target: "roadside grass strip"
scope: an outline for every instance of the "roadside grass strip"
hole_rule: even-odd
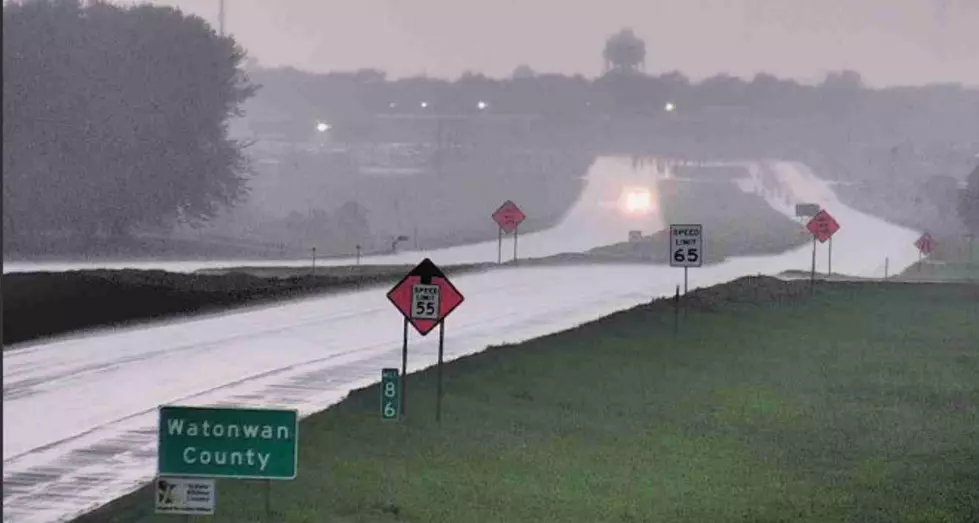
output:
[[[396,423],[382,421],[378,411],[379,385],[356,391],[340,404],[301,422],[298,479],[271,484],[272,520],[284,522],[822,522],[979,522],[979,285],[863,282],[820,282],[811,297],[807,282],[785,282],[769,278],[744,278],[729,284],[695,291],[685,297],[677,335],[671,302],[664,300],[618,313],[581,327],[514,346],[497,347],[446,364],[442,424],[434,422],[436,376],[433,368],[409,376],[408,418]],[[215,522],[265,521],[263,486],[259,482],[219,480]],[[168,516],[154,516],[152,491],[143,489],[80,520],[106,522],[165,522]]]

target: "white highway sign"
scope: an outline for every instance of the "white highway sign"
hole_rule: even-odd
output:
[[[215,510],[215,480],[211,478],[158,477],[156,483],[156,513],[163,514],[206,515],[213,515]]]
[[[412,303],[411,308],[412,314],[411,319],[435,320],[439,318],[440,302],[440,287],[437,285],[425,284],[417,284],[412,287]]]
[[[670,225],[670,266],[675,267],[701,267],[703,262],[703,226],[699,224],[691,224],[687,225]]]

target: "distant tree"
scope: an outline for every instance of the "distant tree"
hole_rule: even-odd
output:
[[[631,29],[625,28],[607,39],[603,52],[603,57],[605,61],[605,72],[638,72],[645,69],[646,47],[644,41],[637,37]]]
[[[716,105],[739,104],[743,103],[745,95],[747,91],[747,85],[744,81],[737,77],[726,74],[719,74],[703,80],[697,87],[698,95],[702,104],[707,106]]]
[[[822,86],[826,88],[855,91],[863,88],[864,85],[862,77],[859,73],[851,70],[843,70],[845,71],[832,72],[828,73],[823,82]]]
[[[203,20],[168,7],[144,5],[124,8],[99,1],[63,0],[27,0],[3,6],[3,102],[4,236],[25,237],[51,230],[91,236],[99,231],[119,236],[141,225],[180,221],[199,222],[240,201],[246,194],[246,177],[250,171],[243,144],[228,138],[227,119],[241,114],[239,106],[256,91],[241,68],[246,54],[230,37],[219,37]]]
[[[360,203],[349,201],[340,206],[334,214],[335,217],[333,221],[338,230],[339,247],[348,250],[352,249],[355,245],[367,243],[371,234],[367,211]]]
[[[946,218],[954,216],[959,196],[959,182],[955,177],[943,174],[930,177],[923,183],[923,193],[941,217]]]
[[[974,235],[979,235],[979,166],[977,166],[970,175],[967,181],[967,186],[960,191],[959,204],[958,209],[959,215],[969,232]]]
[[[386,82],[386,73],[380,70],[367,68],[357,69],[353,74],[355,81],[361,84],[382,83]]]
[[[532,68],[525,64],[521,64],[515,68],[512,74],[512,79],[530,79],[536,77],[536,72]]]

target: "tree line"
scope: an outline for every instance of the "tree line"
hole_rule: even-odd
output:
[[[242,142],[228,138],[227,119],[241,113],[241,104],[257,91],[242,68],[245,52],[232,38],[219,36],[204,20],[168,7],[145,5],[122,7],[101,1],[65,0],[29,0],[6,3],[3,10],[3,230],[5,249],[28,249],[42,240],[91,242],[96,237],[121,236],[135,228],[205,220],[244,198],[250,166]]]
[[[971,173],[968,178],[966,187],[961,189],[959,199],[958,208],[959,214],[970,234],[974,237],[979,237],[979,165]]]
[[[317,74],[289,68],[255,68],[252,76],[263,85],[263,94],[252,101],[283,115],[283,120],[300,121],[313,113],[338,124],[380,114],[420,115],[437,113],[468,114],[530,114],[569,120],[584,118],[668,118],[698,116],[708,125],[727,109],[739,109],[739,118],[778,121],[809,121],[822,128],[833,129],[841,139],[865,140],[881,147],[903,146],[908,142],[979,142],[979,90],[956,85],[874,88],[865,86],[859,74],[849,71],[829,73],[823,82],[812,86],[762,72],[748,81],[724,73],[696,82],[676,71],[656,75],[615,67],[598,78],[534,73],[529,67],[519,66],[510,78],[492,78],[469,72],[456,79],[420,77],[388,79],[383,71],[371,70]]]
[[[232,38],[219,36],[205,21],[172,8],[144,5],[123,7],[96,0],[24,0],[7,3],[3,11],[4,248],[29,249],[40,241],[80,241],[82,247],[100,237],[121,237],[135,229],[205,221],[245,198],[251,167],[245,152],[247,144],[229,137],[228,121],[246,109],[264,109],[278,118],[250,118],[250,123],[284,131],[312,131],[300,123],[315,115],[342,131],[380,114],[484,113],[540,115],[549,122],[547,133],[593,121],[665,120],[682,115],[710,128],[732,119],[780,137],[791,147],[826,147],[819,140],[841,147],[858,143],[888,151],[892,161],[920,143],[966,145],[957,151],[979,151],[979,92],[954,85],[877,89],[866,88],[858,74],[847,71],[830,74],[820,85],[807,85],[761,73],[749,81],[722,74],[696,83],[677,72],[654,75],[645,73],[646,45],[627,29],[612,36],[601,51],[608,69],[600,78],[537,73],[527,65],[519,65],[510,78],[496,79],[469,72],[454,80],[419,77],[391,80],[377,70],[314,74],[286,68],[245,67],[246,54]],[[966,214],[975,208],[964,195],[957,206]],[[790,134],[787,129],[818,129],[817,134]],[[936,184],[935,194],[949,194]]]
[[[378,117],[444,114],[532,115],[540,118],[539,134],[570,137],[565,147],[686,155],[711,152],[720,157],[783,157],[805,161],[825,177],[869,183],[864,194],[887,201],[914,203],[924,198],[933,203],[941,216],[953,219],[962,205],[958,184],[974,164],[979,142],[979,89],[953,84],[876,88],[867,86],[858,72],[843,70],[828,73],[821,83],[811,85],[761,72],[748,80],[722,73],[696,82],[679,72],[646,73],[646,44],[627,28],[611,36],[600,52],[606,63],[605,73],[597,78],[538,73],[525,63],[517,66],[509,78],[492,78],[468,72],[455,79],[420,77],[389,79],[383,71],[367,69],[319,74],[288,68],[253,67],[252,76],[263,85],[263,94],[248,102],[274,118],[252,120],[252,127],[300,140],[312,132],[312,126],[301,123],[313,117],[329,122],[340,141],[382,142],[387,138],[376,123]],[[421,118],[412,129],[419,137],[431,134],[431,123]],[[524,137],[500,136],[498,146],[514,139],[526,141]],[[589,131],[573,132],[589,126]]]

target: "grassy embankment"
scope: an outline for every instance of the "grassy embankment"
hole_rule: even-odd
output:
[[[749,278],[691,293],[678,336],[674,334],[671,304],[663,301],[618,313],[577,329],[514,346],[500,347],[446,364],[442,425],[434,423],[435,369],[410,375],[409,418],[398,424],[380,421],[378,386],[355,391],[339,405],[305,420],[301,429],[299,478],[272,486],[273,521],[290,522],[644,521],[649,522],[823,522],[827,521],[967,523],[979,518],[979,286],[961,284],[823,283],[811,298],[806,282],[782,282],[769,278]],[[262,522],[262,484],[220,480],[217,515],[207,521]],[[152,516],[152,493],[145,488],[85,518],[86,523],[170,521],[167,516]]]
[[[185,274],[160,271],[120,270],[102,270],[43,273],[11,273],[2,275],[3,309],[3,341],[5,348],[10,344],[92,328],[130,324],[135,322],[208,312],[319,293],[344,291],[366,286],[397,282],[412,267],[406,266],[353,266],[349,267],[319,267],[313,276],[308,268],[230,268],[223,274]],[[483,269],[481,265],[463,265],[442,268],[449,274]]]

